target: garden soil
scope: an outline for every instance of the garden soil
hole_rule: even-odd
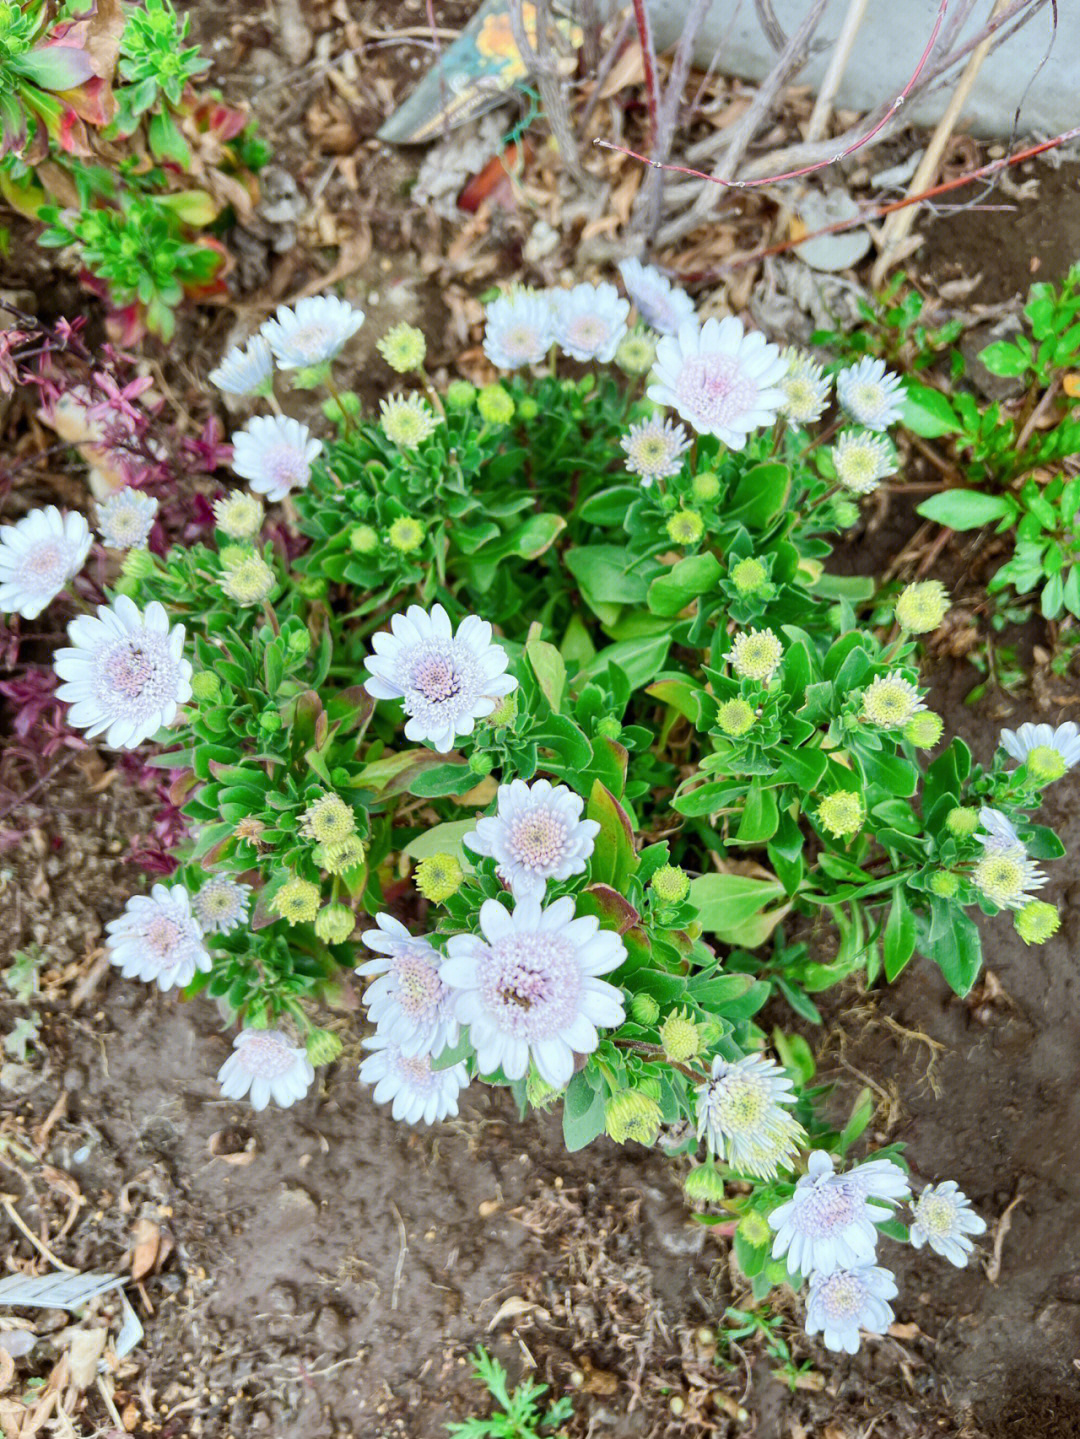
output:
[[[8,1269],[67,1267],[132,1275],[126,1290],[146,1330],[140,1342],[84,1393],[76,1433],[217,1439],[431,1439],[487,1401],[468,1375],[467,1352],[483,1342],[518,1376],[532,1372],[575,1396],[574,1439],[734,1439],[1063,1439],[1080,1434],[1080,1143],[1078,913],[1074,858],[1049,867],[1065,927],[1045,948],[1025,949],[1004,918],[985,927],[986,975],[964,1002],[951,995],[928,964],[915,962],[889,990],[848,990],[830,1003],[819,1069],[840,1119],[865,1085],[878,1102],[867,1145],[903,1141],[918,1181],[955,1177],[990,1224],[974,1263],[961,1272],[929,1253],[890,1248],[900,1287],[893,1330],[848,1360],[800,1337],[796,1302],[786,1299],[794,1361],[787,1382],[760,1343],[715,1347],[725,1308],[748,1301],[723,1231],[696,1224],[682,1199],[677,1164],[602,1140],[578,1156],[564,1153],[557,1115],[518,1117],[505,1093],[469,1093],[458,1120],[431,1130],[398,1126],[356,1081],[361,1029],[355,1007],[334,1018],[346,1051],[301,1105],[260,1115],[218,1098],[213,1076],[229,1050],[229,1030],[208,1000],[185,1004],[111,972],[101,949],[104,925],[147,880],[125,857],[134,833],[150,834],[154,813],[143,792],[101,758],[73,759],[19,811],[20,842],[0,854],[1,953],[45,949],[28,1007],[0,987],[0,1024],[6,1034],[31,1007],[41,1020],[38,1038],[0,1073],[0,1229]],[[322,81],[336,57],[318,50],[332,6],[194,7],[222,73],[264,80],[260,115],[300,188],[299,228],[328,152],[312,141],[311,106],[335,100],[358,138],[369,136],[428,52],[372,41],[352,93]],[[417,160],[386,155],[351,188],[334,169],[336,223],[366,237],[361,293],[427,325],[448,314],[437,284],[405,281],[409,253],[436,234],[402,195]],[[1029,718],[1034,700],[991,691],[974,707],[963,702],[978,677],[958,645],[932,659],[933,706],[987,760],[1001,726]],[[273,237],[254,235],[247,257],[251,293],[287,296],[334,265],[335,245],[274,251]],[[837,568],[875,574],[920,535],[911,497],[895,492],[837,561]],[[30,1399],[71,1345],[63,1313],[15,1310],[40,1336],[0,1396]],[[995,303],[1023,289],[1033,266],[1012,247],[988,244],[963,262]],[[962,536],[933,561],[977,622],[987,553]],[[1050,792],[1047,815],[1074,855],[1080,851],[1080,789],[1068,778]],[[350,7],[351,18],[376,34],[421,24],[423,1]],[[1074,717],[1076,685],[1042,673],[1036,718]],[[1039,278],[1055,278],[1077,246],[1043,207],[1038,222],[1059,248],[1040,250]],[[246,305],[242,300],[191,338],[215,354]],[[927,248],[925,272],[956,260],[958,230],[950,228]],[[1032,664],[1046,636],[1030,626],[1016,638]],[[436,7],[438,23],[458,27],[468,6]],[[1062,171],[1062,215],[1076,188],[1076,171]],[[292,16],[292,59],[285,56],[281,15]],[[1011,218],[987,213],[977,221],[982,235]],[[97,1309],[116,1332],[115,1297]],[[788,1028],[798,1023],[780,1007],[767,1018]]]

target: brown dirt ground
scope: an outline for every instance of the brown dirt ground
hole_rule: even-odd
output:
[[[876,1439],[953,1435],[969,1439],[1062,1439],[1080,1432],[1075,1356],[1080,1353],[1079,1100],[1074,1077],[1080,1040],[1075,887],[1067,860],[1052,870],[1066,926],[1046,948],[1025,950],[1004,920],[987,927],[988,976],[971,998],[956,1001],[926,964],[914,965],[890,991],[842,994],[831,1012],[821,1074],[836,1082],[838,1111],[868,1082],[881,1101],[868,1141],[904,1140],[919,1178],[956,1177],[991,1224],[981,1264],[959,1272],[932,1257],[892,1248],[902,1284],[894,1332],[847,1362],[790,1333],[795,1359],[812,1361],[793,1394],[757,1348],[720,1367],[708,1331],[746,1292],[729,1266],[726,1242],[689,1221],[673,1169],[656,1155],[601,1144],[568,1157],[550,1115],[518,1123],[506,1095],[471,1094],[460,1120],[429,1133],[399,1127],[355,1083],[359,1033],[345,1022],[346,1053],[303,1105],[263,1116],[217,1099],[213,1077],[229,1043],[208,1002],[186,1006],[113,976],[96,953],[105,923],[146,879],[120,856],[133,829],[149,830],[147,800],[124,781],[73,765],[21,815],[27,838],[0,856],[0,890],[11,953],[36,941],[48,952],[39,972],[40,1039],[0,1093],[0,1186],[25,1224],[62,1262],[81,1269],[148,1267],[129,1292],[146,1326],[145,1340],[107,1377],[106,1393],[87,1391],[77,1433],[107,1432],[118,1414],[126,1431],[161,1437],[430,1439],[483,1402],[465,1373],[465,1352],[482,1340],[518,1374],[531,1369],[578,1396],[572,1435]],[[408,209],[406,190],[417,160],[378,148],[370,137],[427,52],[391,45],[366,49],[348,89],[326,84],[324,60],[284,63],[271,7],[192,6],[221,74],[254,94],[257,114],[311,206],[316,231],[279,255],[269,234],[254,233],[238,304],[190,321],[189,355],[217,354],[237,316],[256,324],[270,303],[317,281],[351,240],[358,263],[345,284],[375,318],[413,318],[444,339],[443,362],[457,347],[440,272],[418,268],[415,257],[448,241],[441,223]],[[997,223],[1012,241],[1016,218],[969,213],[926,229],[930,290],[960,255],[965,274],[984,273],[980,298],[991,304],[1026,288],[1034,253],[1050,279],[1075,255],[1074,173],[1023,216],[1024,247],[986,239]],[[937,707],[985,758],[1001,724],[1026,718],[1025,705],[994,693],[972,710],[961,703],[975,672],[945,653],[933,668]],[[911,497],[897,494],[849,552],[849,567],[876,571],[917,532]],[[14,1391],[26,1395],[63,1349],[62,1316],[22,1311],[44,1337],[17,1369]],[[982,552],[948,548],[934,573],[962,585],[961,603],[979,620]],[[349,19],[381,32],[423,23],[423,0],[350,5]],[[1074,852],[1080,839],[1076,784],[1054,790],[1048,816]],[[514,264],[520,237],[512,223],[484,239],[497,274]],[[1041,717],[1073,714],[1075,688],[1061,680],[1040,689]],[[41,1259],[6,1214],[8,1268]],[[302,9],[316,31],[345,23],[313,2]],[[438,23],[456,27],[470,6],[435,6]],[[365,363],[359,387],[380,392],[388,376]],[[4,1032],[21,1012],[0,987]],[[1045,638],[1037,626],[1021,637],[1026,656]]]

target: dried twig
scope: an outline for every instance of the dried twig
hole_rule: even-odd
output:
[[[655,151],[659,131],[660,91],[656,63],[656,55],[650,17],[644,0],[633,0],[633,13],[642,53],[650,127],[650,142]]]
[[[509,15],[514,41],[523,62],[536,80],[545,113],[568,172],[583,189],[591,193],[595,188],[595,180],[583,167],[569,112],[566,88],[552,51],[548,27],[550,11],[549,0],[535,0],[535,48],[530,42],[523,14],[523,0],[511,0]]]
[[[691,0],[660,107],[652,148],[652,159],[662,161],[669,157],[679,111],[691,63],[694,43],[711,7],[712,0]],[[663,191],[664,171],[654,166],[648,176],[642,194],[642,204],[649,238],[654,237],[660,225]]]
[[[807,140],[820,139],[824,134],[832,111],[833,103],[849,61],[854,44],[867,9],[868,0],[850,0],[842,27],[834,48],[813,109],[806,133]]]

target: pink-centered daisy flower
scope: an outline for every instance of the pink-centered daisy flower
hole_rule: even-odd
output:
[[[416,1124],[422,1121],[429,1125],[457,1115],[459,1094],[470,1083],[464,1062],[435,1071],[430,1055],[407,1055],[385,1035],[377,1034],[364,1041],[364,1047],[374,1051],[363,1060],[359,1069],[360,1082],[374,1085],[373,1099],[378,1103],[392,1102],[391,1112],[394,1119]]]
[[[548,879],[563,880],[584,871],[601,826],[595,821],[581,818],[585,800],[564,785],[553,786],[544,778],[530,785],[517,778],[497,789],[497,814],[479,819],[475,830],[463,837],[463,843],[476,854],[495,857],[499,872],[516,897],[542,896]]]
[[[514,369],[544,361],[553,342],[552,330],[553,318],[552,307],[548,297],[531,290],[519,289],[497,298],[486,307],[483,348],[488,359],[500,369]]]
[[[666,336],[659,341],[649,398],[673,409],[698,432],[717,436],[732,450],[742,450],[750,433],[772,424],[787,399],[780,385],[789,365],[777,346],[767,342],[760,332],[745,333],[740,320],[729,316],[722,320],[710,319],[700,326],[691,319],[680,325],[677,336]]]
[[[183,885],[155,884],[149,896],[132,896],[121,915],[106,924],[109,961],[121,970],[124,977],[156,983],[162,991],[188,986],[197,972],[210,972],[212,961],[203,941],[202,930],[192,911],[190,897]]]
[[[611,361],[620,342],[627,332],[628,301],[620,297],[614,286],[607,282],[596,285],[581,283],[566,291],[554,291],[551,295],[554,337],[565,353],[580,362],[598,361],[605,363]]]
[[[694,303],[690,296],[676,286],[655,266],[645,265],[635,257],[619,262],[618,268],[629,297],[644,322],[662,335],[675,335],[682,323],[695,318]]]
[[[477,720],[494,713],[499,700],[517,687],[517,679],[505,673],[509,659],[502,647],[492,641],[492,625],[472,615],[464,618],[454,633],[448,614],[438,603],[428,613],[416,604],[392,618],[390,630],[374,634],[371,642],[375,653],[366,661],[370,677],[364,681],[365,690],[377,700],[402,699],[407,721],[404,734],[411,740],[430,741],[441,754],[452,750],[457,736],[472,734]]]
[[[457,1040],[458,1026],[453,1013],[452,994],[439,975],[442,957],[424,937],[413,937],[403,924],[384,912],[376,916],[376,928],[365,930],[361,941],[378,956],[356,967],[358,976],[378,976],[362,995],[370,1019],[376,1024],[378,1032],[408,1056],[437,1054]]]
[[[63,682],[56,691],[57,697],[71,704],[68,723],[85,730],[89,739],[103,733],[110,749],[134,749],[175,719],[179,706],[191,698],[192,665],[183,656],[185,633],[183,624],[170,627],[164,606],[153,600],[142,613],[129,597],[120,595],[111,607],[99,605],[97,617],[82,614],[67,625],[72,645],[56,651],[54,669]]]
[[[312,464],[322,450],[322,442],[313,438],[307,426],[294,419],[276,416],[263,416],[250,420],[246,428],[233,434],[231,440],[234,450],[232,468],[237,475],[248,480],[253,490],[264,495],[271,501],[281,501],[294,490],[306,488],[310,480]]]
[[[574,1073],[574,1056],[591,1054],[599,1043],[598,1029],[620,1025],[625,1017],[621,991],[598,977],[619,967],[626,955],[622,939],[611,930],[601,930],[595,916],[575,917],[574,899],[566,896],[544,909],[536,898],[520,899],[511,913],[497,900],[485,900],[479,915],[480,933],[452,936],[440,973],[444,982],[456,992],[454,1006],[457,1020],[468,1027],[480,1074],[490,1074],[500,1068],[508,1080],[524,1078],[531,1060],[544,1081],[557,1089],[566,1086]]]
[[[0,613],[19,613],[25,619],[35,619],[83,567],[93,538],[85,518],[77,512],[62,514],[54,505],[30,512],[15,524],[0,527]]]
[[[241,1031],[233,1040],[234,1052],[224,1063],[217,1076],[224,1099],[238,1100],[249,1094],[253,1109],[261,1112],[272,1101],[286,1109],[305,1096],[314,1078],[314,1070],[304,1048],[291,1044],[287,1035],[277,1030],[248,1028]]]
[[[364,322],[364,313],[335,295],[302,298],[294,307],[280,306],[274,319],[266,321],[259,332],[268,342],[278,366],[282,370],[310,368],[333,360]]]

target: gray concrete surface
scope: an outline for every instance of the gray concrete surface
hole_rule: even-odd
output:
[[[871,0],[838,96],[839,106],[868,112],[887,97],[895,97],[909,80],[932,32],[939,0]],[[1052,9],[1048,4],[989,56],[962,115],[964,127],[984,136],[1009,136],[1015,111],[1046,52],[1053,33]],[[1080,0],[1058,0],[1059,28],[1048,60],[1032,83],[1021,112],[1019,133],[1057,134],[1080,124]],[[719,71],[758,81],[769,71],[776,56],[761,27],[753,0],[714,0],[696,51],[696,62],[704,68],[717,53]],[[830,0],[814,43],[825,42],[798,78],[816,88],[825,71],[830,52],[846,12],[848,0]],[[688,0],[650,0],[658,47],[674,44],[681,31]],[[910,108],[910,119],[923,124],[935,122],[949,101],[949,84]],[[808,0],[774,0],[773,9],[784,32],[790,34],[806,11]],[[961,33],[961,41],[975,33],[990,14],[993,0],[978,0]],[[958,13],[960,0],[953,0],[949,13]]]

